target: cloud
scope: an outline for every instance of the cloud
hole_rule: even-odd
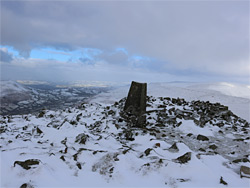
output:
[[[249,1],[155,1],[121,1],[117,2],[113,1],[75,1],[71,2],[67,1],[23,1],[19,2],[15,1],[3,1],[1,4],[1,20],[2,44],[12,46],[20,51],[23,56],[27,57],[33,48],[42,47],[50,47],[66,51],[73,51],[80,48],[92,48],[99,49],[108,54],[101,54],[101,59],[115,65],[127,64],[129,58],[127,54],[120,51],[114,54],[109,54],[113,49],[120,48],[124,48],[130,52],[130,55],[137,54],[141,56],[153,58],[155,60],[143,64],[156,70],[167,73],[170,71],[178,73],[184,72],[188,73],[193,72],[197,72],[230,78],[232,75],[249,77]],[[87,60],[83,56],[81,60]]]
[[[13,55],[11,53],[10,54],[6,48],[0,48],[0,61],[3,62],[7,62],[8,63],[12,61],[13,59]]]
[[[127,64],[129,56],[128,55],[128,54],[121,50],[118,51],[110,52],[101,53],[97,58],[98,58],[112,64],[117,64],[122,65]]]

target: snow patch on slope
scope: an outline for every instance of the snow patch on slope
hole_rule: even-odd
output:
[[[2,97],[12,94],[18,94],[25,93],[29,92],[29,90],[20,84],[16,83],[18,82],[10,81],[0,81],[1,97]]]

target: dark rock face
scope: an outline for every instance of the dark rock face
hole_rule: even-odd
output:
[[[133,114],[138,116],[145,113],[146,111],[146,102],[147,88],[147,84],[145,83],[139,83],[132,81],[131,85],[125,105],[124,110],[124,111],[129,112]]]
[[[14,164],[14,168],[16,164],[20,165],[21,167],[27,170],[28,170],[32,167],[31,166],[35,165],[39,165],[40,161],[41,160],[35,159],[28,159],[30,160],[22,161],[15,161]]]

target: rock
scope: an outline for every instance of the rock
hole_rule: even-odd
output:
[[[15,161],[14,164],[14,168],[16,164],[20,165],[21,167],[27,170],[28,170],[32,167],[31,166],[35,165],[39,165],[40,161],[41,160],[35,159],[29,159],[25,161]]]
[[[206,150],[202,148],[199,148],[199,151],[206,152]]]
[[[244,139],[243,138],[239,138],[237,139],[233,139],[233,141],[244,141]]]
[[[222,122],[218,122],[220,123],[214,124],[219,127],[220,127],[220,128],[224,126],[224,123]]]
[[[125,139],[130,141],[134,141],[135,139],[134,140],[132,131],[128,130],[126,131],[125,132]]]
[[[78,123],[81,118],[82,114],[82,113],[78,114],[76,117],[76,121],[78,121]]]
[[[146,155],[147,157],[149,155],[152,150],[152,148],[149,148],[144,151],[144,152]]]
[[[82,169],[82,167],[80,163],[78,162],[77,161],[76,166],[80,169]]]
[[[213,144],[209,146],[209,148],[214,150],[218,148],[215,144]]]
[[[59,158],[63,161],[66,161],[63,155]]]
[[[77,121],[72,120],[71,122],[70,120],[70,124],[73,125],[77,125]]]
[[[76,138],[75,142],[79,143],[80,144],[85,144],[89,137],[89,136],[83,133],[79,134]]]
[[[200,135],[197,136],[197,140],[204,141],[208,141],[209,139],[209,138],[203,135],[198,134]]]
[[[183,155],[174,160],[175,161],[182,164],[186,163],[191,160],[191,152],[188,152]]]
[[[169,149],[169,151],[174,152],[178,152],[179,150],[176,143],[174,143]]]
[[[115,111],[111,110],[109,110],[108,113],[108,115],[113,115],[111,116],[115,115]]]
[[[45,111],[41,111],[38,116],[38,118],[44,117],[45,113]]]
[[[237,159],[232,161],[233,163],[246,162],[250,162],[248,158],[243,158],[241,159]]]
[[[156,147],[160,147],[161,146],[160,143],[156,143],[155,146]]]
[[[20,188],[34,188],[34,186],[32,186],[32,185],[28,183],[25,183],[21,185]]]
[[[227,182],[224,181],[222,176],[220,179],[220,184],[228,185]]]
[[[250,168],[245,166],[241,166],[240,169],[240,176],[241,178],[244,177],[250,178]]]
[[[37,127],[36,131],[38,134],[42,134],[44,132],[42,130]]]

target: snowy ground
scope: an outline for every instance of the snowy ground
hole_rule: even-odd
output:
[[[128,94],[128,87],[122,87],[114,91],[100,94],[87,103],[75,108],[68,108],[64,110],[52,111],[43,111],[37,115],[30,115],[0,116],[1,182],[1,187],[39,187],[250,187],[250,178],[240,178],[240,166],[250,166],[249,157],[249,108],[250,100],[248,96],[249,88],[244,86],[228,88],[224,83],[208,85],[158,83],[148,85],[148,96],[154,96],[149,98],[147,110],[152,110],[147,115],[147,126],[143,128],[131,127],[119,114],[124,104],[123,98]],[[233,113],[223,110],[217,114],[211,116],[208,122],[203,125],[198,121],[202,116],[200,112],[205,104],[210,108],[215,106],[214,102],[221,102],[217,106],[224,109],[223,105],[228,106]],[[177,104],[172,98],[183,97],[186,101]],[[209,101],[212,103],[190,102],[193,100]],[[199,135],[205,136],[208,140],[199,140]],[[236,92],[232,90],[241,88],[243,92]],[[180,157],[186,154],[184,161]],[[200,105],[199,109],[194,109]],[[28,162],[35,163],[29,165]]]

